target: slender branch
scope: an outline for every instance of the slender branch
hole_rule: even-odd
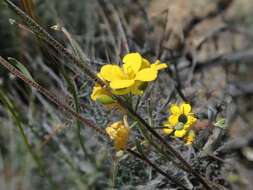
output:
[[[182,99],[183,101],[188,102],[187,98],[185,96],[182,91],[182,86],[179,72],[177,62],[175,65],[174,63],[175,71],[176,78],[177,84],[176,82],[175,88],[179,95]]]
[[[105,84],[102,80],[98,78],[94,72],[92,71],[83,63],[75,56],[68,51],[64,46],[55,39],[42,27],[35,21],[24,12],[18,7],[15,4],[8,0],[4,0],[16,14],[20,16],[27,25],[38,38],[44,41],[49,44],[56,50],[66,58],[72,61],[72,63],[73,63],[80,68],[82,68],[85,73],[96,82],[100,84],[102,86],[106,85]]]
[[[11,73],[19,78],[29,85],[33,87],[45,96],[51,101],[55,104],[62,110],[66,111],[76,118],[86,126],[92,128],[98,132],[100,134],[107,137],[107,135],[104,130],[96,126],[95,125],[93,122],[85,118],[73,110],[72,108],[61,101],[59,99],[56,94],[53,93],[49,91],[34,81],[33,81],[29,79],[17,69],[13,66],[10,63],[0,56],[0,64],[10,71]]]

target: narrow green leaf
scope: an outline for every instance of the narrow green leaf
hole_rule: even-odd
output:
[[[2,102],[2,103],[9,112],[11,117],[12,117],[14,123],[18,129],[25,144],[29,152],[40,170],[42,175],[45,176],[52,187],[52,188],[57,189],[50,175],[48,175],[44,164],[43,164],[41,159],[39,155],[33,150],[26,135],[24,131],[22,122],[19,114],[16,112],[14,103],[10,100],[6,94],[0,89],[0,102]]]
[[[34,81],[34,80],[27,68],[21,63],[17,60],[15,58],[9,57],[8,58],[8,59],[10,62],[11,63],[16,67],[29,79],[33,81]]]
[[[138,141],[136,141],[136,147],[138,152],[143,155],[143,150],[140,142]]]

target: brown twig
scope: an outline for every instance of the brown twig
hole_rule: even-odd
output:
[[[180,187],[182,187],[182,188],[187,190],[189,188],[187,188],[176,180],[169,175],[165,172],[160,169],[160,168],[150,161],[147,157],[136,152],[130,149],[126,149],[127,152],[136,157],[145,162],[150,166],[153,168],[159,173],[171,181],[175,184]]]
[[[34,81],[33,81],[29,79],[17,69],[13,66],[10,63],[0,56],[0,64],[10,71],[11,73],[19,78],[29,85],[33,87],[45,96],[51,101],[59,107],[59,109],[63,110],[69,113],[73,116],[75,117],[86,126],[94,129],[100,134],[107,137],[107,135],[104,130],[96,126],[95,125],[93,122],[85,118],[73,110],[72,108],[61,101],[60,100],[57,96],[57,95],[49,91]]]

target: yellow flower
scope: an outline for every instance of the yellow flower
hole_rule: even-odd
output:
[[[158,59],[154,64],[150,64],[150,62],[142,57],[139,53],[129,53],[123,57],[123,63],[124,63],[122,68],[117,65],[109,64],[103,66],[100,71],[97,75],[100,79],[109,84],[112,89],[112,93],[116,95],[122,95],[131,93],[137,95],[141,95],[146,87],[148,82],[152,81],[156,79],[158,74],[158,71],[167,67],[167,65],[161,63]],[[92,101],[98,101],[105,105],[110,105],[116,102],[114,99],[110,97],[109,93],[99,85],[97,83],[93,88],[91,96]]]
[[[97,101],[105,105],[107,105],[112,104],[116,102],[105,89],[103,89],[100,85],[96,84],[93,88],[91,96],[91,98],[93,101]],[[97,74],[98,78],[99,78],[105,82],[104,80],[99,73]]]
[[[111,64],[104,65],[101,69],[99,74],[104,80],[108,82],[110,87],[115,91],[115,94],[119,93],[122,94],[132,93],[135,94],[141,94],[142,92],[140,88],[139,88],[142,84],[144,82],[148,82],[152,81],[156,79],[158,74],[158,71],[167,67],[167,65],[165,64],[161,64],[160,61],[157,61],[153,64],[151,64],[138,53],[130,53],[126,55],[125,55],[123,59],[123,67],[121,68],[120,66]]]
[[[181,103],[179,106],[174,104],[170,108],[171,115],[169,116],[167,120],[164,124],[165,128],[163,129],[164,133],[170,135],[168,134],[174,133],[174,136],[177,137],[181,138],[186,136],[190,130],[192,126],[197,120],[197,119],[191,111],[191,105],[186,103]]]
[[[110,96],[108,92],[100,86],[99,85],[95,85],[93,88],[92,95],[91,93],[91,98],[93,101],[97,101],[101,103],[106,105],[109,104],[115,103],[115,100],[112,98]]]
[[[125,149],[128,141],[129,133],[129,128],[124,125],[122,121],[119,121],[112,124],[106,128],[106,131],[109,136],[114,142],[114,146],[117,151]]]

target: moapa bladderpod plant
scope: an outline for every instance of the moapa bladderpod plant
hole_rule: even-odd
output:
[[[170,180],[170,182],[184,189],[189,189],[176,178],[163,168],[159,166],[155,159],[149,158],[149,153],[155,155],[178,168],[178,174],[187,173],[207,189],[213,189],[214,184],[201,175],[192,165],[193,164],[185,159],[180,149],[175,148],[170,142],[174,140],[183,144],[184,149],[192,146],[198,137],[195,131],[194,126],[197,121],[197,116],[193,113],[191,104],[185,101],[179,104],[171,104],[169,109],[170,115],[167,120],[161,119],[157,126],[153,126],[142,117],[139,113],[135,111],[132,101],[133,97],[142,97],[148,85],[156,80],[161,72],[168,68],[169,64],[161,62],[157,60],[153,63],[146,59],[138,52],[130,52],[122,57],[122,61],[120,64],[108,63],[103,63],[97,74],[88,64],[86,64],[62,45],[37,23],[17,7],[9,0],[4,1],[22,18],[28,29],[44,42],[48,44],[69,61],[79,68],[79,72],[89,76],[94,85],[89,97],[94,101],[100,104],[107,106],[111,104],[117,104],[123,109],[114,115],[117,119],[107,118],[112,121],[108,125],[98,126],[95,121],[85,117],[79,112],[65,102],[61,101],[59,96],[46,89],[30,78],[20,69],[11,65],[8,61],[1,57],[0,63],[12,73],[40,92],[60,108],[75,117],[84,125],[93,129],[106,140],[112,140],[116,150],[126,155],[130,154],[146,163],[157,172]],[[156,130],[156,128],[163,128],[162,132]],[[122,118],[124,114],[130,119]],[[70,68],[72,65],[66,61]]]

